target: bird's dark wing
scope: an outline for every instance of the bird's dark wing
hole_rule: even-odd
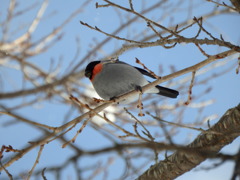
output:
[[[133,66],[135,68],[141,73],[144,75],[148,76],[154,79],[155,79],[157,78],[152,75],[152,74],[145,70],[141,68]],[[132,66],[122,61],[117,61],[118,64],[126,64],[130,66]]]
[[[168,88],[156,85],[158,86],[155,87],[159,90],[159,94],[158,92],[157,94],[172,98],[176,98],[179,94],[179,92],[175,90]],[[145,70],[137,67],[134,67],[144,75],[148,76],[154,79],[155,79],[157,78],[152,75],[152,74]]]
[[[139,71],[144,75],[151,77],[151,78],[156,79],[152,74],[145,70],[138,67],[133,67],[135,68]]]

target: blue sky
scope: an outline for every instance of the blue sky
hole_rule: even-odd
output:
[[[58,59],[61,59],[61,68],[58,77],[70,71],[69,65],[74,57],[76,50],[76,36],[79,40],[80,46],[80,55],[75,64],[88,54],[96,44],[106,38],[106,36],[81,25],[78,21],[82,21],[110,33],[117,29],[121,21],[125,22],[127,18],[132,18],[132,15],[119,14],[111,8],[95,8],[95,3],[100,1],[90,1],[86,8],[69,22],[63,29],[63,38],[48,51],[29,60],[47,72],[50,67],[50,60],[54,61],[54,66],[57,66]],[[213,125],[226,110],[237,105],[240,101],[239,91],[240,92],[239,75],[236,75],[235,70],[237,66],[236,56],[230,60],[226,60],[228,63],[204,74],[196,77],[196,83],[215,74],[222,73],[223,69],[231,68],[228,72],[223,75],[211,80],[204,84],[193,87],[193,96],[197,97],[208,87],[212,87],[211,93],[202,96],[195,101],[193,100],[192,104],[211,99],[215,102],[206,108],[200,117],[202,118],[215,114],[219,117],[209,122]],[[135,57],[139,59],[148,67],[152,70],[158,73],[160,64],[163,69],[163,73],[159,76],[168,75],[171,71],[169,66],[174,65],[176,70],[180,70],[184,68],[195,64],[206,59],[194,45],[181,44],[171,49],[165,49],[162,47],[140,48],[125,52],[118,58],[121,60],[136,66]],[[14,112],[24,117],[53,126],[61,125],[64,120],[64,116],[70,108],[68,104],[60,103],[61,99],[60,96],[46,102],[40,102],[31,107],[23,108]],[[52,0],[49,4],[41,22],[32,36],[34,42],[51,31],[64,21],[71,13],[83,5],[76,0],[73,0],[68,2]],[[4,125],[9,122],[13,118],[4,116],[0,116],[0,144],[11,145],[18,149],[23,148],[27,141],[32,141],[42,135],[41,133],[28,125],[21,123],[14,125],[5,127]],[[238,45],[240,44],[239,22],[240,18],[239,14],[235,13],[229,15],[222,15],[205,20],[204,25],[214,36],[219,37],[219,33],[223,35],[224,39]],[[177,24],[185,21],[188,17],[199,16],[211,11],[215,6],[208,2],[199,0],[194,2],[199,6],[190,13],[186,9],[190,1],[185,1],[186,4],[179,5],[179,12],[163,19],[160,24],[167,26],[171,23]],[[48,144],[44,149],[40,161],[37,167],[48,167],[52,165],[60,164],[65,161],[67,157],[75,153],[68,148],[61,149],[62,143],[58,141]],[[5,92],[19,90],[23,88],[31,88],[33,84],[27,83],[23,85],[21,73],[15,69],[0,66],[1,92]],[[179,177],[178,180],[197,179],[229,179],[233,168],[233,163],[226,163],[220,167],[209,171],[200,171],[198,167],[194,170]],[[87,149],[101,148],[111,144],[93,128],[89,126],[79,136],[75,144]],[[32,166],[37,155],[38,149],[34,149],[33,151],[7,169],[16,176],[18,172],[28,171]],[[97,59],[101,59],[109,55],[123,45],[125,42],[112,39],[94,56],[88,59],[88,62]],[[20,16],[10,24],[10,29],[15,29],[31,22],[34,18],[40,6],[41,0],[37,6],[24,15]],[[108,158],[117,155],[113,153],[97,156],[90,156],[82,158],[78,161],[81,165],[90,166],[94,163],[99,164],[107,162]],[[173,138],[177,144],[191,142],[199,133],[181,130],[181,136]],[[118,35],[126,38],[132,33],[136,33],[146,28],[146,23],[140,20],[133,26],[128,28]],[[109,179],[113,179],[122,172],[123,160],[118,157],[110,167],[114,171],[109,174]],[[188,123],[196,119],[198,110],[188,106],[184,117],[184,123]],[[2,100],[0,103],[10,107],[30,99],[34,99],[36,95],[34,94],[25,99],[19,98],[11,100]],[[239,148],[239,137],[232,144],[225,147],[222,152],[233,154],[237,152]],[[201,46],[210,54],[214,54],[228,50],[226,48],[211,46]],[[9,1],[2,1],[0,8],[0,17],[1,23],[5,18]],[[69,177],[74,179],[75,175],[71,164],[64,170],[63,179]],[[12,34],[9,35],[8,42],[22,35],[26,31],[26,27]],[[153,12],[146,15],[150,18],[155,19],[163,14],[162,9],[158,9]],[[183,33],[187,36],[190,37],[197,33],[198,28],[194,27]],[[33,1],[26,0],[24,1],[19,1],[19,10]],[[186,92],[180,92],[179,100],[184,102],[187,98]],[[143,4],[133,0],[136,10],[141,10]],[[77,128],[67,134],[68,138],[74,137]],[[76,110],[68,120],[68,121],[79,115]],[[209,167],[213,161],[206,161],[202,164]],[[191,75],[188,74],[173,80],[173,82]],[[170,1],[164,6],[174,5],[175,1]],[[163,101],[174,105],[176,100]],[[88,79],[78,80],[82,83],[89,83]],[[119,1],[113,1],[126,5],[128,1]],[[167,120],[174,121],[175,117],[171,115]],[[97,179],[104,179],[102,174],[94,178]],[[178,88],[181,84],[177,84],[171,88]],[[84,69],[86,62],[78,70]],[[49,179],[53,178],[50,174],[46,174]],[[0,176],[6,177],[3,172]],[[145,5],[151,6],[150,2]],[[152,160],[147,167],[151,166]],[[1,30],[0,37],[3,35]],[[86,172],[85,177],[89,176]],[[186,85],[191,84],[188,81]],[[139,162],[145,161],[140,159]]]

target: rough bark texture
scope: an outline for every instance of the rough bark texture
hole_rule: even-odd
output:
[[[231,3],[235,6],[236,10],[240,13],[240,0],[231,0]]]
[[[223,147],[230,143],[236,138],[240,135],[240,104],[236,107],[228,110],[215,125],[205,132],[200,134],[192,143],[188,145],[190,151],[177,151],[166,159],[152,166],[137,179],[140,180],[145,180],[149,179],[154,180],[159,180],[161,179],[166,180],[173,179],[181,175],[195,167],[208,158],[208,157],[216,155]]]

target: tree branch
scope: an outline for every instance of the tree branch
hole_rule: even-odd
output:
[[[221,149],[223,147],[232,142],[236,138],[240,135],[240,104],[236,107],[228,110],[215,125],[204,133],[202,133],[190,144],[186,147],[192,148],[196,148],[195,153],[187,153],[179,150],[172,155],[168,157],[164,160],[152,166],[139,177],[137,178],[140,180],[150,179],[152,180],[165,179],[163,180],[173,179],[192,169],[208,158],[210,156],[216,155]],[[213,133],[210,131],[219,132],[219,134]]]
[[[59,127],[56,127],[54,131],[48,135],[36,141],[32,144],[29,145],[25,148],[18,154],[10,160],[5,164],[4,163],[4,167],[8,167],[9,166],[14,162],[19,159],[25,154],[34,148],[44,144],[46,143],[52,138],[59,135],[59,133],[62,133],[65,129],[70,128],[77,125],[79,123],[84,119],[93,117],[94,116],[106,108],[113,104],[121,101],[128,98],[136,95],[140,93],[139,92],[135,90],[130,92],[115,99],[113,100],[115,101],[105,103],[86,113],[85,113],[69,122]],[[229,50],[210,57],[203,61],[195,65],[186,68],[166,76],[162,77],[143,87],[142,86],[142,91],[145,92],[155,86],[161,83],[180,76],[190,72],[196,71],[201,68],[215,61],[237,53],[237,52],[233,50]],[[2,170],[1,166],[0,170]]]

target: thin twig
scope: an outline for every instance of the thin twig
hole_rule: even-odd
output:
[[[40,157],[42,153],[44,146],[45,145],[41,145],[39,151],[35,162],[33,166],[29,172],[28,175],[27,180],[30,180],[32,174],[36,166],[39,162]]]
[[[171,38],[173,35],[171,34],[165,37],[162,37],[160,33],[158,32],[157,31],[151,24],[149,21],[147,24],[148,28],[149,27],[153,30],[156,35],[160,37],[160,40],[158,41],[164,41]],[[164,44],[162,46],[167,49],[169,49],[175,47],[177,43],[175,42],[173,45],[167,46]],[[179,33],[181,31],[177,31],[177,27],[179,26],[176,26],[176,28],[175,32]]]
[[[188,105],[189,105],[190,101],[191,103],[192,97],[192,90],[194,83],[194,82],[196,71],[193,71],[192,73],[192,77],[188,92],[188,98],[186,102],[183,104]]]
[[[0,166],[5,172],[9,178],[11,180],[13,180],[13,177],[11,173],[9,173],[9,172],[4,166],[1,161],[1,158],[0,161]]]
[[[45,177],[45,172],[46,168],[44,168],[41,173],[41,175],[43,179],[43,180],[47,180],[46,175]]]
[[[134,59],[136,59],[136,63],[137,63],[143,66],[144,69],[148,71],[151,75],[157,79],[162,78],[158,76],[152,71],[148,68],[137,58]]]
[[[97,9],[98,8],[109,7],[111,5],[109,4],[105,4],[99,5],[97,1],[95,5]]]
[[[80,21],[81,24],[91,29],[95,30],[104,34],[107,36],[112,37],[110,38],[114,38],[118,40],[122,40],[130,43],[138,43],[139,44],[143,42],[137,42],[139,41],[132,40],[125,38],[120,37],[109,33],[103,31],[96,26],[94,27],[82,21]]]
[[[209,36],[214,40],[218,39],[216,38],[209,32],[203,27],[202,22],[202,18],[199,19],[195,18],[194,19],[197,23],[201,30],[202,30]]]
[[[115,103],[113,102],[109,102],[101,105],[92,110],[87,112],[65,124],[56,128],[54,132],[54,133],[49,134],[39,140],[33,144],[28,145],[26,148],[22,149],[21,153],[19,153],[4,164],[4,167],[7,167],[19,159],[28,152],[38,146],[42,144],[44,144],[50,139],[55,136],[60,132],[61,132],[65,129],[79,123],[85,118],[87,118],[94,113],[94,114],[100,112],[104,109],[113,104]],[[215,61],[237,53],[235,50],[229,50],[212,56],[199,63],[181,70],[171,74],[163,77],[143,87],[142,88],[143,92],[161,83],[166,81],[180,76],[190,72],[195,71]],[[115,99],[116,103],[122,100],[126,99],[131,96],[137,95],[138,91],[133,91],[126,94]],[[1,167],[0,170],[2,169]]]
[[[129,0],[129,4],[132,11],[134,11],[133,4],[132,5],[132,0]]]
[[[34,18],[34,19],[28,30],[26,35],[31,36],[31,35],[36,29],[41,20],[41,19],[47,8],[48,4],[48,0],[44,0],[41,6],[41,7],[38,12],[36,18]]]
[[[195,44],[203,55],[207,57],[207,58],[211,56],[209,55],[201,48],[199,44],[195,43]]]
[[[43,124],[32,121],[24,118],[15,114],[8,112],[0,111],[0,114],[4,114],[15,118],[18,120],[26,123],[29,124],[40,127],[51,130],[53,130],[54,132],[55,128],[56,127],[53,127]]]
[[[126,108],[123,109],[127,112],[126,113],[128,114],[137,122],[135,123],[139,123],[145,131],[145,133],[144,133],[150,140],[154,142],[154,139],[150,132],[148,130],[141,121],[137,118]],[[145,141],[145,138],[144,139]]]
[[[196,22],[199,22],[200,21],[199,25],[200,23],[202,26],[202,17],[198,19],[195,17],[192,19]],[[195,37],[196,38],[200,35],[202,28],[200,27]]]
[[[240,66],[240,55],[238,58],[238,65],[236,69],[236,74],[239,74]]]
[[[138,137],[132,133],[131,133],[128,131],[127,131],[121,127],[117,125],[108,119],[105,115],[103,116],[102,116],[96,112],[86,104],[83,103],[78,99],[72,95],[71,94],[70,99],[76,103],[80,106],[88,109],[88,110],[93,112],[95,114],[90,115],[90,117],[86,120],[84,121],[82,126],[81,127],[77,132],[73,138],[62,145],[63,149],[64,148],[70,143],[74,143],[77,137],[82,131],[86,126],[87,124],[91,119],[91,117],[95,116],[95,115],[103,119],[118,129],[119,129],[125,133],[127,134],[123,137],[134,136],[132,137]],[[114,101],[112,101],[107,102],[110,103]],[[65,131],[64,134],[66,133]],[[122,137],[124,136],[120,136]],[[62,137],[62,134],[61,135]]]
[[[149,112],[147,112],[145,113],[151,116],[151,117],[155,119],[164,123],[166,123],[170,125],[174,125],[175,126],[189,129],[199,131],[203,133],[206,131],[201,128],[190,127],[185,125],[171,122],[166,121],[158,117],[153,115]]]
[[[128,12],[132,13],[143,19],[147,22],[149,22],[162,29],[177,37],[183,37],[181,36],[175,32],[174,32],[171,30],[159,24],[154,21],[153,21],[139,13],[130,9],[124,7],[114,3],[108,0],[103,0],[108,3],[112,6],[116,7],[125,11]]]
[[[226,4],[225,3],[224,1],[222,5],[221,3],[211,0],[206,0],[209,2],[211,2],[217,5],[217,6],[221,6],[226,7],[234,11],[238,12],[237,9],[234,8]]]

